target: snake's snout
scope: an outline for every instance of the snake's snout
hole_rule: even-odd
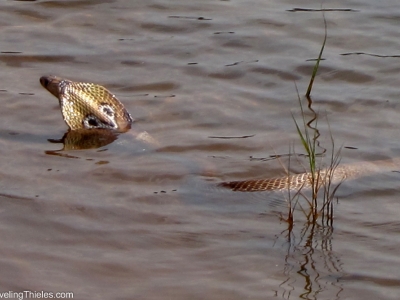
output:
[[[58,98],[59,96],[59,86],[60,80],[58,77],[54,76],[42,76],[40,79],[40,81],[41,85],[51,93]]]
[[[51,81],[49,78],[50,77],[44,76],[43,75],[40,79],[40,82],[42,86],[46,88]]]

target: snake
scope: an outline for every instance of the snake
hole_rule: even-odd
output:
[[[57,98],[58,98],[63,118],[70,130],[91,129],[107,129],[119,132],[125,132],[130,129],[133,121],[131,116],[120,101],[104,87],[96,84],[90,83],[75,82],[55,76],[41,76],[40,81],[41,85]]]
[[[70,80],[54,76],[41,76],[40,81],[41,85],[53,95],[58,98],[63,118],[69,128],[69,132],[62,138],[68,141],[68,149],[74,149],[96,147],[102,146],[100,137],[108,143],[114,140],[113,132],[123,133],[130,129],[133,119],[122,103],[109,91],[105,87],[92,83],[75,82]],[[220,182],[218,186],[238,192],[258,192],[280,190],[300,190],[304,188],[327,186],[333,184],[339,184],[345,180],[361,177],[387,169],[391,170],[400,163],[400,159],[393,159],[342,165],[322,169],[313,173],[307,172],[272,178]],[[142,140],[151,141],[152,144],[156,144],[146,132],[138,135]],[[74,142],[79,141],[78,148]],[[91,137],[95,142],[90,141]],[[85,147],[81,146],[83,142]]]

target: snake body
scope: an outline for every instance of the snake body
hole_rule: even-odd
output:
[[[69,80],[53,76],[44,76],[40,78],[40,83],[51,93],[58,98],[64,120],[70,129],[66,139],[71,144],[76,145],[74,141],[78,140],[79,147],[69,145],[66,149],[82,149],[81,143],[89,143],[91,147],[101,145],[102,139],[108,143],[113,141],[116,137],[106,133],[111,131],[124,132],[130,129],[133,119],[120,101],[104,87],[91,83],[74,82]],[[238,181],[222,182],[218,186],[241,192],[254,192],[278,190],[298,190],[311,187],[313,179],[316,187],[331,184],[336,184],[346,179],[353,179],[365,175],[381,171],[386,167],[391,169],[400,162],[395,160],[383,160],[374,162],[358,164],[337,166],[334,170],[329,168],[323,169],[313,174],[308,172],[281,177]],[[157,144],[146,132],[138,134],[137,138],[152,144]],[[94,138],[97,142],[90,141],[89,137]]]
[[[277,190],[300,190],[304,188],[309,188],[313,186],[312,182],[314,181],[316,187],[327,186],[331,184],[337,184],[349,178],[355,177],[361,173],[359,170],[353,168],[349,168],[349,166],[342,166],[335,169],[326,168],[314,173],[314,176],[308,172],[298,174],[294,174],[283,177],[270,178],[266,179],[259,179],[239,181],[223,182],[218,185],[233,190],[233,191],[248,192],[270,191]]]
[[[341,165],[337,166],[334,168],[326,168],[315,172],[313,177],[312,173],[308,172],[273,178],[237,181],[223,182],[218,185],[235,191],[244,192],[255,192],[279,190],[291,190],[298,191],[304,188],[310,188],[314,186],[317,188],[325,186],[336,185],[345,180],[349,180],[358,178],[362,176],[366,176],[387,171],[394,171],[400,164],[400,158],[395,159],[381,160],[375,161]],[[314,185],[311,183],[314,179]]]

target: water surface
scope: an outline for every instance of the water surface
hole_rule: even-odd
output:
[[[269,156],[289,153],[293,144],[297,153],[303,153],[291,116],[300,116],[295,84],[303,96],[323,39],[324,25],[322,12],[292,10],[296,8],[321,9],[318,1],[153,1],[4,1],[0,6],[0,78],[0,188],[0,233],[0,291],[73,291],[76,299],[299,299],[397,299],[399,292],[398,244],[399,240],[399,173],[388,172],[345,183],[339,191],[333,227],[308,227],[301,214],[290,235],[287,224],[279,219],[286,214],[286,193],[239,194],[218,189],[215,185],[224,180],[239,180],[283,175],[282,166]],[[398,98],[399,46],[398,21],[400,10],[396,1],[348,1],[331,1],[323,6],[340,10],[326,12],[328,39],[312,94],[313,107],[320,115],[321,146],[330,149],[327,116],[337,147],[343,144],[342,163],[349,163],[394,158],[400,155],[398,143]],[[112,143],[97,149],[61,151],[63,144],[50,143],[47,139],[60,139],[67,130],[55,98],[40,86],[39,77],[48,74],[105,85],[120,99],[136,120],[132,130]],[[160,143],[156,146],[136,141],[135,132],[146,131]]]

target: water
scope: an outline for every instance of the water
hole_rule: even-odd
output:
[[[263,160],[275,154],[288,154],[292,145],[302,153],[291,114],[299,115],[295,82],[303,96],[323,39],[324,26],[322,12],[288,11],[297,8],[321,8],[318,1],[160,1],[3,1],[0,5],[0,103],[0,199],[0,233],[0,291],[71,291],[77,299],[308,299],[397,299],[399,292],[398,250],[399,230],[398,173],[383,173],[345,183],[340,190],[333,227],[309,227],[300,213],[291,235],[280,215],[286,215],[285,192],[246,194],[220,190],[215,185],[221,181],[280,176],[285,172],[276,160]],[[398,143],[398,96],[399,46],[398,19],[400,12],[397,1],[336,1],[323,4],[327,8],[345,8],[354,10],[326,12],[328,39],[312,94],[313,108],[320,113],[321,144],[330,148],[327,115],[337,147],[343,144],[342,157],[343,163],[394,158],[400,155]],[[112,143],[97,149],[61,151],[63,144],[50,143],[48,139],[60,139],[67,130],[55,98],[40,86],[39,77],[48,74],[101,84],[115,93],[136,120],[133,129]],[[136,140],[133,133],[146,130],[160,145],[150,145]],[[239,137],[226,140],[214,137]]]

